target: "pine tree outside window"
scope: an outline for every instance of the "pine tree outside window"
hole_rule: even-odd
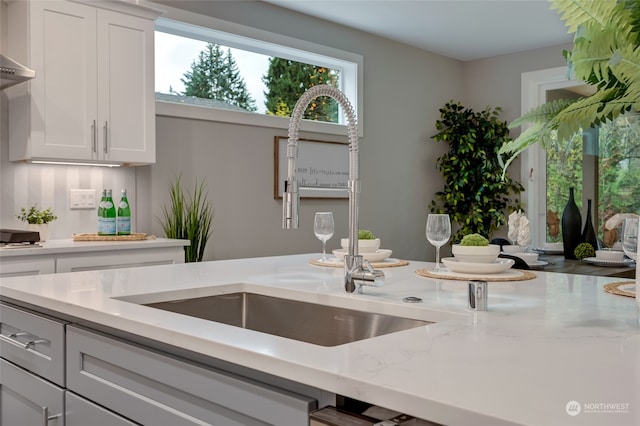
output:
[[[362,56],[327,48],[319,48],[320,53],[257,39],[249,39],[245,36],[229,33],[223,33],[215,29],[200,27],[161,17],[156,23],[156,100],[234,112],[249,113],[280,117],[289,117],[297,100],[304,91],[317,84],[328,84],[345,92],[357,111],[361,94],[359,76],[362,65]],[[312,121],[342,124],[343,117],[336,102],[330,98],[318,98],[308,106],[304,118]],[[330,57],[322,50],[338,52],[338,57]],[[286,38],[270,35],[269,39]]]

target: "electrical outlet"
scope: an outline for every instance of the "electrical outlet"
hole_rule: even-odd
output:
[[[96,189],[70,189],[69,198],[69,209],[94,209],[96,206]]]

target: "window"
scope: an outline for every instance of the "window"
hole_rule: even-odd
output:
[[[560,220],[568,198],[569,187],[576,188],[576,200],[585,221],[587,200],[591,199],[593,224],[599,239],[604,240],[613,235],[604,235],[602,224],[615,213],[640,212],[640,175],[636,172],[640,163],[640,118],[635,114],[628,114],[594,129],[590,129],[574,136],[570,142],[552,141],[552,148],[546,151],[534,146],[522,159],[522,179],[527,191],[528,212],[535,230],[534,244],[561,241],[561,230],[548,226],[554,222]],[[567,81],[564,68],[523,74],[523,111],[552,99],[586,95],[582,85],[574,81]],[[610,245],[615,241],[604,241]]]
[[[330,84],[344,92],[357,112],[359,121],[362,122],[361,105],[361,86],[362,56],[237,25],[207,17],[170,9],[165,17],[156,21],[156,99],[161,101],[159,114],[165,115],[168,107],[171,111],[170,115],[183,113],[165,105],[173,103],[198,109],[197,118],[257,125],[286,128],[288,117],[297,99],[307,86],[318,84]],[[304,117],[310,120],[341,124],[344,119],[334,100],[318,98],[308,109]],[[200,80],[212,67],[219,65],[217,75],[223,75],[214,86],[226,87],[224,94],[205,95],[214,91],[209,87],[205,87]],[[314,83],[300,83],[301,79],[296,80],[298,93],[290,86],[278,89],[278,83],[286,80],[282,74],[291,70],[303,74],[307,80]],[[331,133],[345,133],[341,128],[322,127],[322,123],[316,123],[316,127],[306,129]],[[246,93],[244,98],[237,93]]]

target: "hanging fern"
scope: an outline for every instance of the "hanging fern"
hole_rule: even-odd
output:
[[[511,123],[511,129],[527,123],[537,123],[514,140],[503,144],[498,155],[507,157],[503,164],[504,170],[526,148],[540,141],[546,149],[553,131],[557,131],[558,139],[569,140],[577,131],[601,124],[633,109],[640,111],[640,47],[638,41],[640,37],[640,0],[551,0],[553,9],[557,9],[569,30],[575,33],[573,50],[565,53],[570,69],[577,79],[594,85],[597,91],[591,96],[575,101],[551,102],[533,109]]]

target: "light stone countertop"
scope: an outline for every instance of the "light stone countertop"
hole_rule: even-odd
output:
[[[539,272],[533,281],[489,282],[489,312],[472,313],[466,307],[466,281],[433,280],[418,276],[415,271],[433,264],[411,261],[407,267],[385,268],[386,282],[382,288],[365,288],[365,294],[345,294],[342,287],[342,269],[311,266],[309,260],[319,255],[312,254],[46,275],[1,279],[0,292],[2,296],[176,346],[447,425],[603,425],[628,426],[640,424],[640,333],[636,300],[603,292],[603,285],[621,279]],[[240,290],[262,292],[272,295],[434,321],[433,324],[335,347],[323,347],[138,305],[142,303],[224,293]],[[574,416],[567,414],[567,403],[578,401],[582,411]],[[408,295],[422,297],[423,303],[406,305],[401,299]]]
[[[42,255],[65,254],[81,253],[108,250],[128,250],[171,247],[175,247],[188,245],[189,241],[185,240],[160,238],[151,238],[153,239],[124,241],[75,241],[72,239],[58,239],[45,241],[35,246],[26,246],[17,248],[9,247],[0,247],[0,257],[35,256]]]

